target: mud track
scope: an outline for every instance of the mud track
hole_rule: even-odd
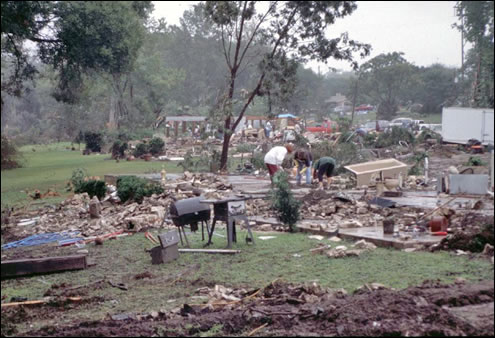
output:
[[[89,322],[74,322],[71,326],[59,327],[45,327],[40,330],[22,333],[29,336],[142,336],[161,335],[188,336],[214,332],[216,336],[246,335],[259,328],[253,335],[272,336],[383,336],[387,335],[420,336],[444,335],[451,336],[492,336],[494,331],[493,311],[494,289],[494,281],[485,281],[475,284],[461,284],[443,285],[436,282],[426,282],[419,286],[398,291],[387,289],[364,288],[351,295],[313,285],[295,285],[277,282],[265,288],[251,299],[233,304],[211,306],[185,305],[179,310],[139,319],[127,319],[119,321],[109,319]]]

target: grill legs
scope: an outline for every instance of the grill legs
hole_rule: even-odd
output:
[[[237,242],[236,237],[235,221],[244,221],[247,227],[248,231],[248,235],[246,238],[246,242],[254,243],[254,237],[251,231],[249,222],[246,216],[242,215],[237,216],[230,216],[227,221],[227,234],[228,244],[227,248],[231,248],[233,242]],[[212,224],[211,230],[209,233],[209,237],[208,241],[205,245],[205,247],[212,244],[212,238],[217,218],[215,217]]]

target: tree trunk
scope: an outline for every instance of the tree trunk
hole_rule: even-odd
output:
[[[230,142],[230,141],[232,134],[228,131],[224,131],[224,136],[222,150],[220,165],[220,170],[222,171],[226,171],[227,169],[228,153]]]
[[[112,93],[110,102],[109,113],[109,117],[108,128],[109,130],[113,130],[117,129],[116,112],[115,95],[116,94]]]

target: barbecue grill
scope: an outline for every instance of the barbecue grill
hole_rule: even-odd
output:
[[[210,219],[210,209],[209,205],[199,202],[205,199],[202,197],[197,197],[195,198],[184,199],[171,204],[170,211],[171,218],[174,224],[178,227],[181,244],[183,244],[182,240],[181,229],[183,234],[188,247],[190,247],[185,233],[184,226],[189,225],[192,231],[194,232],[198,230],[198,223],[202,222],[202,238],[204,241],[204,223],[206,222],[207,231],[209,232],[208,222]]]
[[[214,205],[214,217],[208,241],[205,246],[212,244],[212,237],[215,227],[216,221],[222,221],[227,223],[227,232],[228,248],[231,248],[232,242],[237,242],[235,224],[237,223],[244,222],[248,230],[248,235],[246,238],[246,242],[250,242],[254,243],[254,237],[251,231],[249,222],[246,213],[245,200],[253,198],[251,197],[243,197],[233,196],[231,197],[227,197],[221,200],[203,200],[199,203],[204,204],[208,203]]]

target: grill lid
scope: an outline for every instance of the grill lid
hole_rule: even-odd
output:
[[[198,197],[194,198],[184,199],[171,204],[171,208],[170,213],[175,216],[182,216],[188,214],[194,214],[198,212],[206,211],[210,211],[210,206],[205,203],[200,203],[200,201],[206,199],[203,197]]]

